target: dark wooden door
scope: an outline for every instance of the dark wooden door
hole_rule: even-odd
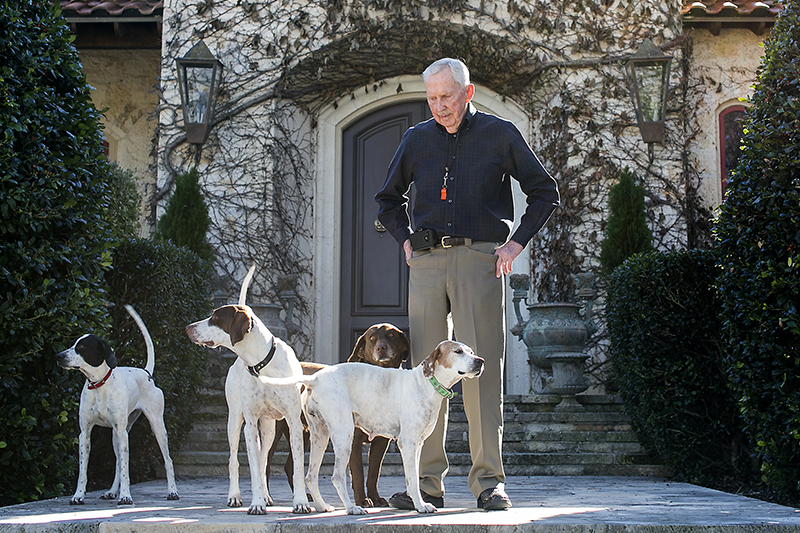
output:
[[[377,204],[373,197],[383,186],[389,164],[406,129],[431,116],[425,100],[385,107],[359,120],[343,132],[342,182],[342,212],[340,361],[346,360],[359,336],[374,323],[389,322],[408,333],[408,313],[407,304],[408,270],[401,247],[377,222]]]

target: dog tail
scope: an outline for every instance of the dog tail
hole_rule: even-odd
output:
[[[264,376],[258,376],[258,379],[262,381],[266,386],[275,387],[298,386],[303,385],[309,386],[307,385],[314,380],[314,375],[303,375],[301,376],[296,376],[280,378],[276,378]]]
[[[250,282],[254,274],[255,268],[255,262],[250,268],[242,283],[239,296],[238,305],[242,306],[246,305],[246,297],[248,290]]]
[[[124,307],[126,310],[136,323],[144,338],[147,350],[147,359],[145,369],[151,377],[153,374],[155,362],[155,355],[154,346],[150,335],[144,323],[132,306],[126,304]]]

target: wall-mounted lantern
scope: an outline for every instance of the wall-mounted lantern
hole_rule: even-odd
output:
[[[176,59],[177,67],[178,81],[182,105],[186,138],[189,143],[203,145],[207,140],[213,119],[215,104],[221,81],[223,67],[220,61],[215,58],[204,43],[200,41],[190,49],[186,56]]]
[[[665,128],[664,118],[669,86],[670,64],[672,57],[666,55],[648,39],[645,39],[627,63],[628,80],[637,116],[637,120],[641,135],[645,143],[653,143],[662,141]]]

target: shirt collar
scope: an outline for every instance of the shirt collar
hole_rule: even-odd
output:
[[[468,129],[473,122],[477,114],[477,110],[471,101],[467,105],[467,110],[457,131],[460,131],[464,129]],[[447,133],[446,129],[440,124],[436,121],[436,125],[441,132]]]

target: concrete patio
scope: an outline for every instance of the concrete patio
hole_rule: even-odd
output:
[[[226,508],[227,477],[180,478],[178,484],[181,500],[166,501],[164,480],[136,484],[132,488],[134,506],[118,506],[115,501],[99,500],[100,491],[89,493],[84,506],[71,506],[67,497],[0,508],[0,533],[129,533],[133,531],[151,533],[229,533],[313,531],[323,533],[351,532],[355,529],[370,533],[426,531],[435,525],[438,531],[498,533],[702,532],[800,532],[800,510],[714,490],[653,477],[577,476],[514,476],[507,479],[506,489],[515,506],[509,511],[486,512],[476,509],[475,498],[467,491],[465,477],[447,477],[445,506],[436,513],[427,515],[387,508],[370,509],[367,515],[347,516],[328,478],[322,478],[320,487],[326,500],[337,508],[334,513],[291,514],[291,495],[284,477],[276,476],[271,479],[271,493],[276,503],[264,516],[248,516],[246,511],[249,500],[249,479],[241,478],[245,508]],[[385,497],[404,488],[404,479],[398,476],[385,476],[380,479],[380,492]]]

